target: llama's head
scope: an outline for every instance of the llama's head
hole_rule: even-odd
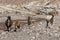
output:
[[[51,15],[58,15],[58,11],[56,11],[56,9],[51,10],[53,11],[47,12]]]
[[[11,16],[6,17],[9,19],[11,19]]]

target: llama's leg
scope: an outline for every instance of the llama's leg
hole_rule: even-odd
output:
[[[15,28],[14,32],[16,32],[17,28],[17,26],[15,26]]]
[[[28,17],[28,25],[32,24],[31,23],[31,20],[29,15]]]
[[[9,33],[9,28],[11,27],[7,26],[7,30]]]
[[[50,21],[51,25],[53,24],[54,19],[54,15],[52,15],[52,17]]]
[[[16,27],[18,28],[19,29],[20,29],[20,25]]]
[[[46,21],[46,29],[48,26],[49,21],[47,19]]]
[[[17,31],[20,31],[20,26],[21,25],[17,26]]]

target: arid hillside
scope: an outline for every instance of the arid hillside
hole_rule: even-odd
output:
[[[11,4],[20,4],[27,3],[35,0],[0,0],[0,3],[4,3]]]
[[[6,4],[4,3],[11,4],[23,4],[28,3],[32,1],[40,1],[40,3],[44,3],[50,1],[52,1],[49,3],[55,4],[59,2],[60,2],[60,0],[0,0],[0,3]]]

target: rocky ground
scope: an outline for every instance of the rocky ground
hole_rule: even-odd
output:
[[[48,28],[44,27],[46,26],[46,22],[44,21],[37,22],[33,23],[29,26],[26,24],[21,26],[21,28],[19,32],[15,32],[11,31],[9,32],[1,30],[0,31],[0,40],[60,40],[60,17],[59,19],[60,15],[59,13],[57,17],[56,15],[54,18],[54,24],[52,25],[50,25],[50,23]],[[2,25],[4,23],[1,23],[0,26],[1,27],[4,29],[5,29],[7,28],[3,28],[6,26]],[[60,11],[59,9],[58,11]],[[29,27],[30,27],[30,28],[29,29]]]
[[[60,40],[60,18],[59,17],[60,17],[60,9],[56,7],[57,12],[58,11],[58,15],[54,16],[54,22],[53,25],[52,25],[49,23],[49,26],[46,28],[46,22],[45,21],[38,21],[38,22],[34,22],[34,23],[32,23],[31,25],[28,26],[26,23],[25,25],[21,25],[21,27],[18,32],[13,32],[13,31],[7,32],[7,31],[3,31],[3,30],[6,30],[6,27],[5,24],[2,22],[2,23],[0,23],[0,40]],[[27,12],[27,10],[26,10],[24,8],[23,9],[19,7],[17,9],[14,9],[14,8],[17,8],[13,6],[11,10],[11,8],[10,5],[7,6],[4,5],[4,6],[2,6],[3,11],[2,12],[3,12],[2,14],[0,13],[0,15],[5,16],[6,14],[3,14],[4,13],[4,11],[8,10],[10,8],[10,12],[11,12],[10,14],[12,13],[11,11],[13,9],[13,10],[15,10],[15,11],[13,11],[13,15],[16,15],[16,14],[14,14],[14,13],[17,13],[15,12],[17,10],[21,11],[22,10],[24,9],[24,11],[26,11]],[[22,16],[26,17],[25,16],[28,16],[25,14],[23,15],[23,14],[20,14],[18,13],[18,15],[20,15],[21,17],[20,18],[22,18]],[[0,22],[5,20],[2,18],[2,19],[0,19]],[[1,11],[1,5],[0,5],[0,11]],[[5,9],[7,9],[5,10]],[[20,8],[20,9],[19,9]],[[21,10],[20,10],[21,9]],[[24,13],[24,12],[23,12]],[[24,16],[25,15],[25,16]],[[18,18],[18,17],[17,17]],[[2,20],[3,19],[3,20]],[[13,28],[14,29],[14,28]]]

